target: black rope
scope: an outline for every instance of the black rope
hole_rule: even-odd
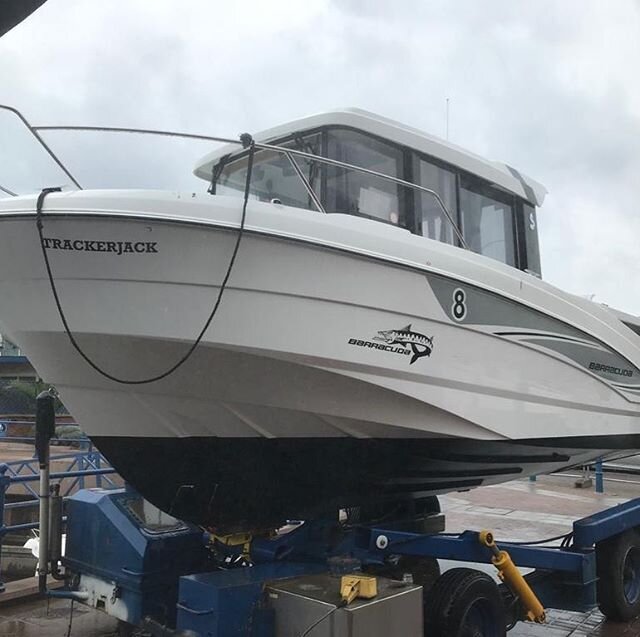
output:
[[[69,616],[69,620],[68,625],[66,637],[71,637],[72,626],[73,622],[74,606],[74,601],[75,600],[71,599]]]
[[[338,610],[347,606],[346,600],[341,600],[337,605],[324,615],[322,616],[312,624],[305,629],[300,635],[300,637],[307,637],[311,632],[315,628],[331,616]]]
[[[565,534],[560,535],[549,538],[531,541],[526,541],[516,542],[510,541],[506,542],[508,545],[517,546],[532,546],[544,544],[562,539],[561,545],[543,547],[546,548],[555,549],[568,548],[571,544],[573,537],[573,531]],[[439,537],[460,537],[459,533],[443,533],[438,533],[418,534],[412,537],[399,539],[388,544],[388,549],[401,545],[410,543],[418,540],[425,539],[436,536]],[[496,539],[496,544],[500,544],[505,543]],[[367,528],[367,527],[361,524],[362,528]]]
[[[78,343],[69,325],[61,303],[51,268],[43,236],[42,205],[47,194],[60,191],[60,188],[46,188],[38,195],[36,210],[36,224],[40,240],[42,252],[52,293],[57,307],[58,312],[66,333],[72,345],[79,354],[93,369],[106,378],[118,383],[128,385],[137,385],[148,384],[166,378],[184,364],[194,352],[216,315],[233,268],[244,232],[255,148],[254,142],[250,135],[246,133],[240,136],[243,147],[249,149],[247,172],[241,221],[234,249],[230,260],[215,303],[203,327],[195,340],[183,356],[174,364],[163,373],[144,379],[128,379],[120,378],[104,370],[87,355]]]
[[[569,545],[574,533],[570,532],[564,534],[544,539],[532,541],[508,541],[507,544],[515,546],[531,546],[540,545],[559,540],[563,540],[559,546],[549,546],[544,548],[565,548]],[[496,540],[497,545],[501,543],[501,540]]]

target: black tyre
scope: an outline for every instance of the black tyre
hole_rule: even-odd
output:
[[[506,616],[502,597],[497,585],[491,577],[477,570],[465,568],[456,568],[446,572],[437,580],[426,598],[425,606],[424,629],[425,637],[506,637]]]
[[[640,533],[633,529],[596,544],[596,562],[598,579],[597,586],[598,605],[602,613],[609,619],[620,622],[626,622],[640,615]]]

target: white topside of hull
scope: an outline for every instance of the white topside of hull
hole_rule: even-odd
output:
[[[585,348],[606,347],[640,366],[638,339],[606,308],[565,293],[529,275],[489,259],[382,224],[343,215],[327,215],[258,202],[249,203],[245,238],[220,313],[207,333],[193,367],[155,384],[128,390],[100,377],[71,349],[50,296],[33,220],[33,197],[0,202],[2,277],[0,291],[10,302],[3,310],[4,329],[22,346],[42,374],[56,385],[91,433],[112,432],[149,435],[352,436],[459,436],[482,439],[507,439],[637,433],[639,426],[640,392],[622,390],[552,350],[495,334],[510,323],[460,324],[452,320],[437,288],[440,281],[490,294],[500,302],[536,311],[564,326],[558,334],[585,334]],[[59,238],[61,248],[48,250],[72,328],[82,339],[91,355],[120,374],[135,378],[162,371],[191,343],[207,315],[229,258],[240,215],[240,199],[142,191],[88,191],[49,195],[45,209],[45,238]],[[434,355],[417,362],[367,346],[350,346],[350,341],[372,342],[379,330],[398,329],[409,323],[416,332],[434,338]],[[142,241],[152,238],[158,252],[141,256],[65,248],[64,241]],[[265,379],[277,368],[287,381],[261,381],[247,369],[264,369]],[[207,418],[214,406],[224,411],[213,426]],[[94,413],[100,395],[110,407]],[[308,388],[294,381],[307,373]],[[135,414],[135,427],[127,422],[126,413]],[[210,376],[200,388],[194,378]]]

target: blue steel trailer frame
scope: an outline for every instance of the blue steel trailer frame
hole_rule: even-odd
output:
[[[152,619],[166,625],[167,619],[175,617],[175,632],[194,630],[216,637],[226,637],[239,635],[273,637],[273,617],[263,599],[265,585],[276,580],[322,572],[343,573],[371,565],[385,565],[392,556],[426,557],[489,564],[493,552],[479,541],[479,532],[469,530],[459,534],[421,534],[364,525],[345,525],[333,520],[320,520],[301,523],[290,532],[274,537],[252,538],[248,554],[247,543],[232,546],[191,526],[179,532],[153,533],[136,527],[135,520],[117,509],[124,496],[133,497],[131,491],[95,489],[81,492],[70,498],[66,563],[76,579],[84,573],[91,577],[105,577],[124,600],[126,591],[133,586],[137,592],[127,613],[128,619],[138,621],[150,613],[149,595],[157,604],[159,588],[174,591],[162,605],[174,605],[174,611]],[[500,549],[507,551],[519,567],[534,569],[526,578],[544,606],[570,610],[585,610],[597,605],[597,544],[640,526],[640,498],[576,521],[573,526],[573,545],[558,547],[499,542]],[[109,534],[110,553],[89,549],[85,539],[89,529],[96,529],[101,525],[103,539]],[[228,567],[236,559],[250,561],[255,567],[247,569]],[[196,570],[185,570],[187,559],[184,550],[190,551]],[[207,545],[218,561],[209,561],[201,555]],[[158,576],[158,564],[163,564],[162,577]],[[220,558],[230,558],[221,569]],[[171,559],[178,552],[186,559]]]

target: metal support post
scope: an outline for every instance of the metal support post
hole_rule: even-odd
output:
[[[100,470],[101,466],[101,460],[100,453],[98,452],[96,453],[95,454],[95,468]],[[102,483],[102,477],[99,473],[95,478],[96,480],[96,485],[98,488],[102,488],[103,484]]]
[[[604,480],[603,463],[602,458],[597,458],[595,465],[595,488],[596,492],[601,494],[604,493]]]
[[[49,530],[50,488],[49,443],[55,432],[55,421],[54,398],[48,391],[39,394],[36,400],[36,437],[35,444],[40,470],[39,493],[39,529],[40,527],[38,570],[39,590],[42,595],[47,593],[47,576],[49,572]]]
[[[1,564],[2,550],[2,543],[4,538],[5,524],[5,509],[6,491],[11,481],[11,477],[6,475],[7,467],[6,463],[5,464],[0,465],[0,562]],[[0,572],[0,594],[5,590],[5,586],[1,578],[1,569]]]
[[[59,562],[62,558],[62,536],[63,514],[63,499],[60,493],[60,483],[51,485],[50,492],[50,513],[49,530],[50,534],[49,549],[50,572],[55,579],[64,579],[59,568]]]

